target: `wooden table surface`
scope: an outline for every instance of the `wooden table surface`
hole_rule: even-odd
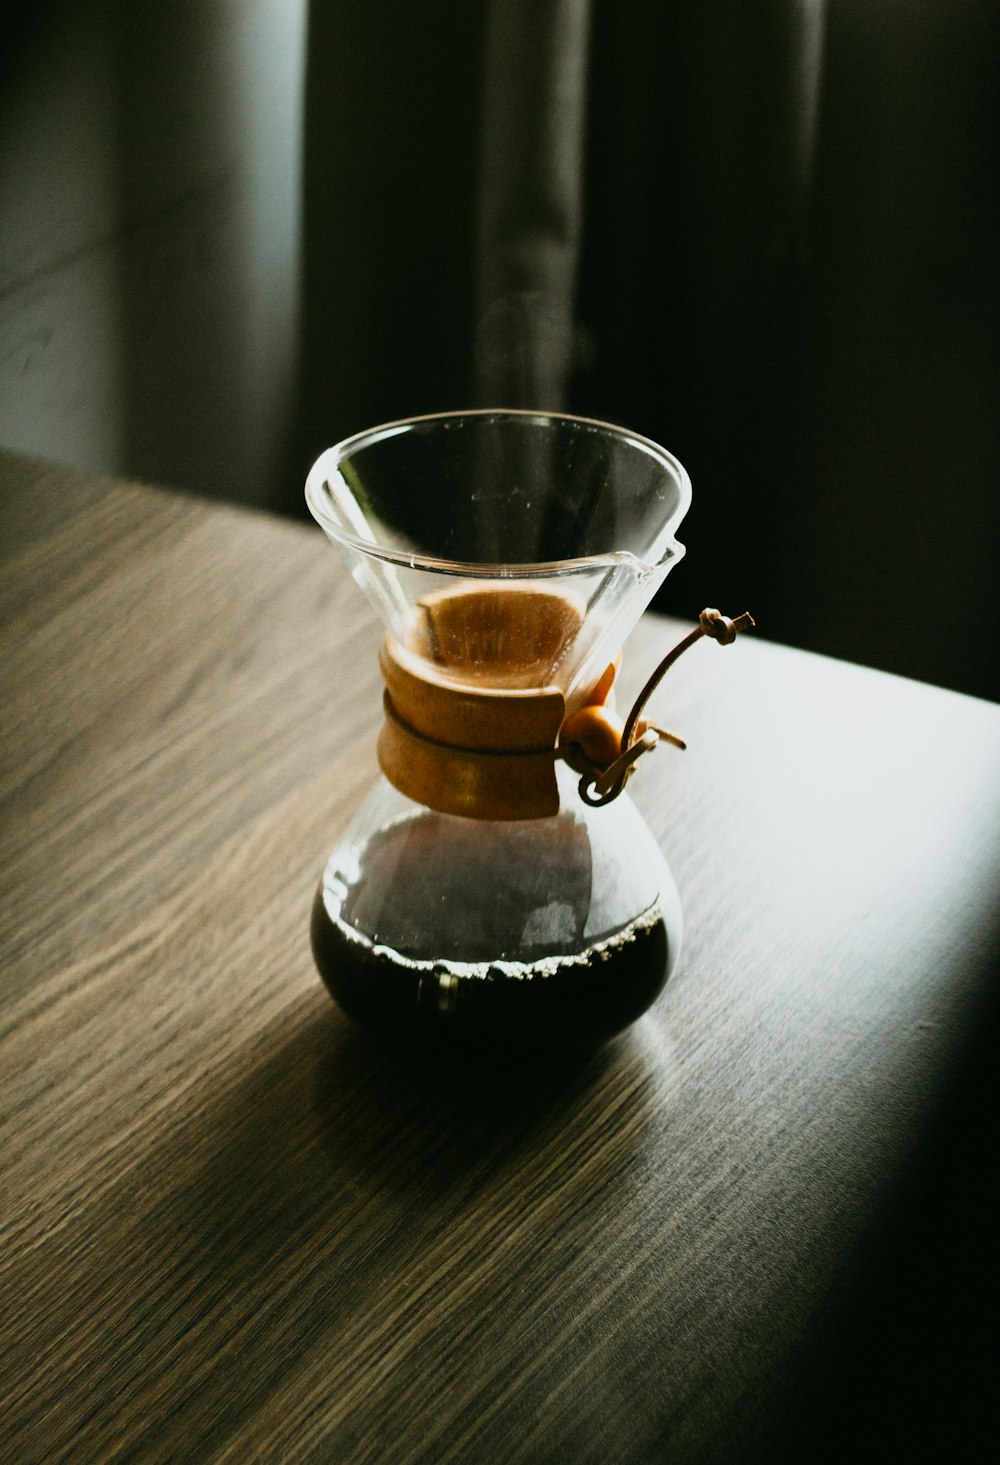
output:
[[[914,1441],[948,1443],[939,1460],[975,1459],[993,1377],[988,1289],[996,1284],[987,1180],[995,1163],[994,1041],[1000,847],[1000,707],[746,638],[726,650],[703,642],[673,670],[654,708],[691,746],[646,758],[631,787],[673,866],[686,911],[686,951],[664,998],[632,1031],[586,1061],[462,1076],[404,1060],[347,1023],[318,983],[307,944],[308,907],[324,860],[372,777],[380,700],[376,625],[365,601],[317,530],[4,455],[0,460],[3,525],[3,799],[0,1457],[5,1461],[596,1462],[911,1459]],[[679,628],[648,616],[627,645],[626,688],[635,688]],[[707,564],[677,570],[730,612]]]

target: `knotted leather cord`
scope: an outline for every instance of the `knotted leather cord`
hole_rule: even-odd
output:
[[[642,711],[668,670],[685,651],[704,635],[724,645],[731,644],[739,632],[754,627],[754,619],[746,612],[731,621],[715,609],[707,608],[700,615],[698,625],[660,661],[632,706],[622,734],[620,755],[604,769],[587,758],[578,742],[568,742],[552,749],[498,750],[462,748],[418,732],[399,715],[387,690],[384,695],[386,717],[404,730],[409,739],[425,748],[469,756],[477,760],[506,760],[510,763],[544,760],[563,761],[582,775],[578,787],[579,796],[589,807],[602,807],[616,799],[623,791],[639,758],[651,750],[661,741],[666,741],[682,750],[686,748],[684,741],[656,724],[640,722]]]
[[[725,618],[716,608],[706,608],[700,613],[698,625],[663,658],[647,681],[632,707],[623,730],[620,755],[604,770],[583,774],[578,787],[581,799],[591,807],[602,807],[613,801],[623,792],[639,757],[652,750],[662,738],[683,749],[685,745],[681,740],[654,725],[648,725],[638,738],[636,734],[643,709],[668,670],[687,649],[705,635],[723,645],[732,644],[739,632],[755,627],[754,618],[748,613],[743,613],[734,619]]]

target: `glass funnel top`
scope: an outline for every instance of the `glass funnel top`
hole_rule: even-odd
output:
[[[690,483],[682,466],[658,445],[618,427],[559,414],[498,410],[430,416],[386,425],[348,439],[321,455],[308,477],[306,495],[310,510],[339,550],[395,637],[446,679],[501,687],[558,686],[570,702],[589,691],[683,551],[674,534],[690,502]]]

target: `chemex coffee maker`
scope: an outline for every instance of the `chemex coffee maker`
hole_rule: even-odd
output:
[[[725,643],[752,620],[705,611],[697,628],[661,662],[623,725],[611,707],[620,647],[683,550],[674,535],[690,503],[690,481],[681,465],[658,445],[620,427],[551,412],[484,410],[420,417],[359,433],[322,454],[308,476],[309,507],[386,625],[379,658],[385,686],[377,782],[327,863],[312,911],[312,946],[318,969],[334,998],[354,1019],[398,1032],[515,1044],[599,1042],[633,1022],[658,997],[678,958],[683,923],[676,888],[665,858],[624,788],[639,758],[669,734],[640,718],[647,697],[676,656],[703,633]]]

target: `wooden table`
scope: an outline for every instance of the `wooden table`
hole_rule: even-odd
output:
[[[993,1381],[986,1288],[996,1284],[988,1180],[996,1158],[993,1084],[1000,852],[1000,708],[744,637],[731,649],[700,645],[670,674],[655,708],[691,745],[645,759],[632,788],[674,866],[688,919],[683,963],[654,1012],[589,1062],[471,1079],[406,1064],[339,1015],[313,972],[305,928],[321,864],[375,772],[373,737],[380,713],[376,626],[365,602],[318,531],[6,455],[0,467],[4,523],[2,1032],[3,1139],[0,1457],[5,1461],[593,1462],[911,1459],[913,1442],[943,1443],[939,1460],[974,1459]],[[648,617],[628,644],[626,689],[674,642],[678,626]],[[706,564],[679,570],[730,611]]]

